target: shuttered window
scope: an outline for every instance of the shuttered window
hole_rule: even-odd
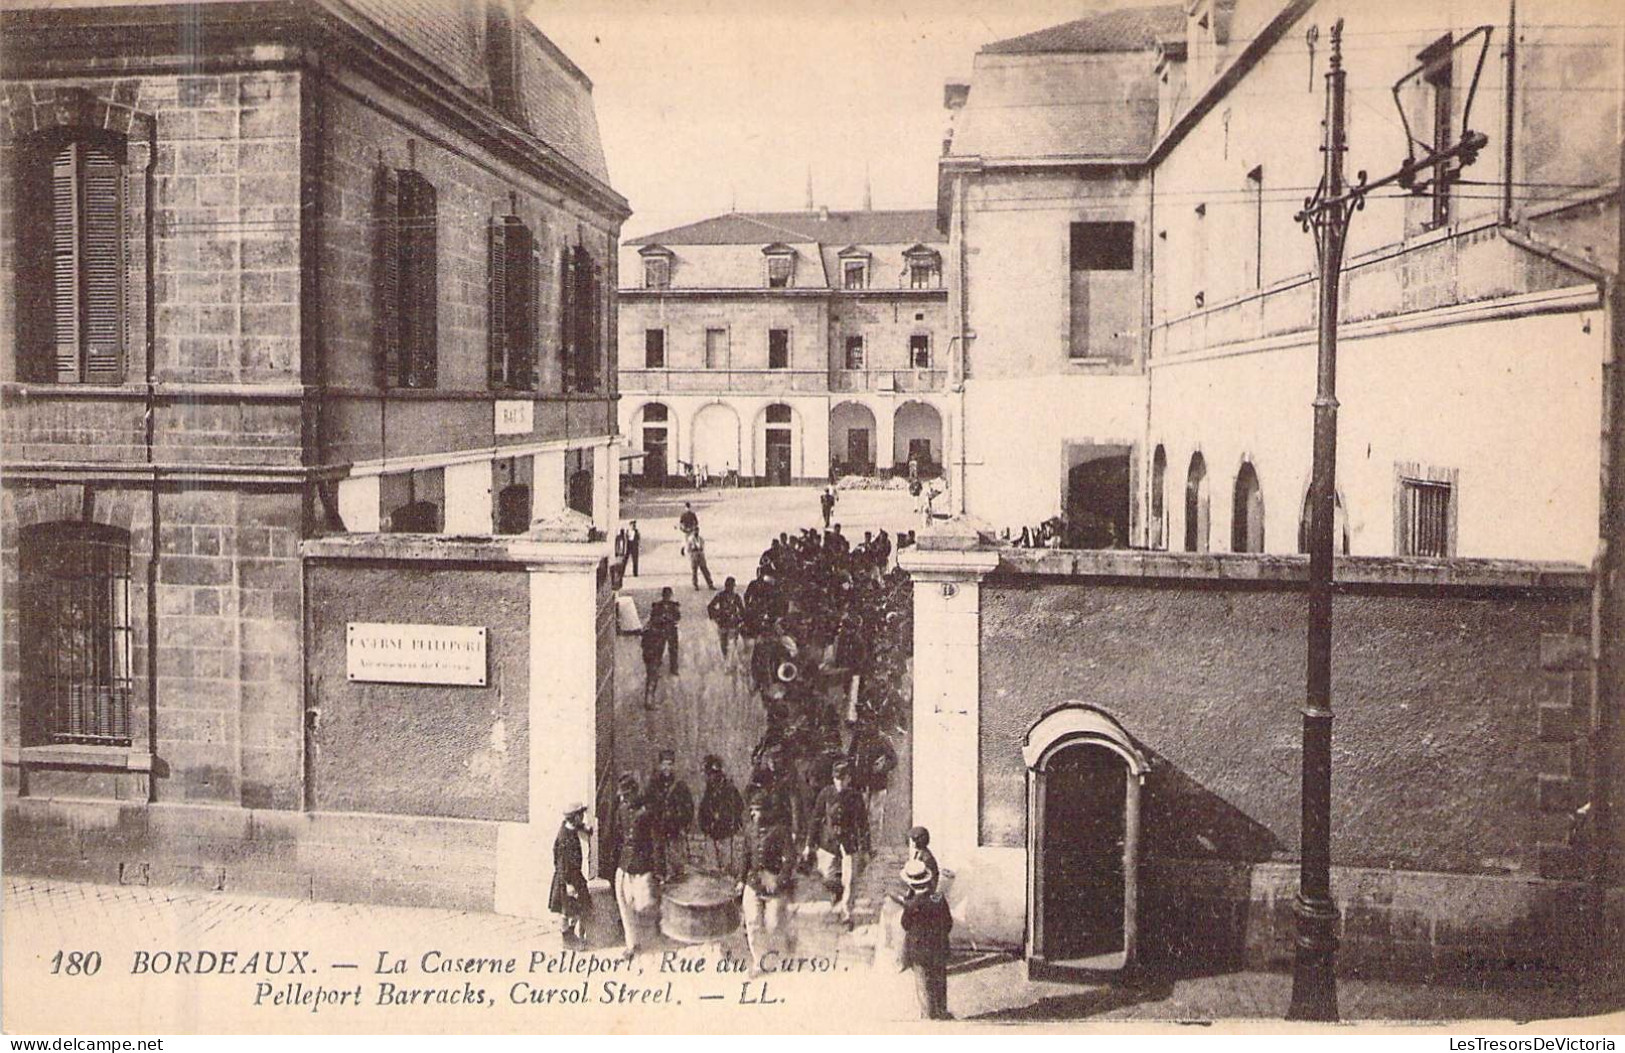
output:
[[[566,392],[589,393],[598,390],[603,333],[603,268],[582,245],[562,250],[560,268],[561,309],[560,314],[561,346]]]
[[[21,534],[19,560],[22,593],[29,600],[22,605],[22,665],[25,686],[24,745],[71,743],[126,746],[130,743],[131,645],[129,535],[123,530],[91,523],[59,522],[28,527]]]
[[[489,340],[490,385],[493,389],[516,390],[536,390],[535,370],[539,299],[534,269],[535,239],[530,230],[518,217],[508,216],[491,220],[490,226],[488,270],[490,315]]]
[[[437,376],[438,295],[437,256],[437,197],[434,185],[417,172],[381,166],[376,173],[374,203],[374,263],[375,285],[374,342],[381,382],[385,387],[434,388]]]
[[[32,149],[24,152],[19,191],[19,234],[18,345],[23,353],[23,372],[28,379],[39,382],[117,384],[124,381],[127,343],[126,180],[124,144],[115,137],[99,133],[68,136],[56,133],[37,141]]]

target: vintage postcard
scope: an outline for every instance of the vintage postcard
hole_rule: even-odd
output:
[[[0,4],[0,551],[5,1031],[13,1035],[1171,1031],[1190,1021],[1298,1033],[1348,1021],[1383,1029],[1582,1035],[1620,1030],[1625,936],[1625,295],[1619,287],[1625,9],[1610,0],[1021,0],[693,0],[3,0]]]

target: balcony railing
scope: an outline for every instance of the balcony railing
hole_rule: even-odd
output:
[[[620,375],[622,392],[674,394],[705,394],[721,392],[761,393],[792,392],[821,393],[829,391],[829,376],[826,370],[783,369],[728,370],[723,369],[622,369]]]
[[[670,394],[705,394],[721,392],[768,393],[789,391],[810,393],[831,392],[917,393],[940,392],[946,388],[947,371],[938,369],[922,370],[902,369],[848,370],[763,369],[741,370],[676,368],[672,369],[623,369],[620,373],[621,389],[626,392]]]
[[[913,393],[943,391],[946,385],[947,371],[943,370],[838,370],[831,373],[830,390],[841,392],[890,392]]]

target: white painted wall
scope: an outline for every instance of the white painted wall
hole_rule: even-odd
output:
[[[1354,555],[1394,555],[1395,464],[1403,461],[1458,471],[1457,555],[1468,557],[1568,560],[1589,563],[1598,538],[1601,371],[1605,342],[1602,312],[1593,310],[1487,321],[1360,338],[1346,335],[1339,343],[1339,435],[1337,484],[1344,501]],[[1311,468],[1315,347],[1307,344],[1201,360],[1169,360],[1153,365],[1150,438],[1142,455],[1147,466],[1159,442],[1168,452],[1167,502],[1171,547],[1180,548],[1184,534],[1184,482],[1192,451],[1201,449],[1207,465],[1211,498],[1213,551],[1228,550],[1235,476],[1244,458],[1254,462],[1264,494],[1267,552],[1296,552],[1297,529]]]
[[[1145,431],[1145,377],[1127,376],[1062,377],[1048,376],[995,380],[976,379],[967,383],[964,433],[970,461],[965,470],[967,511],[997,528],[1033,525],[1064,511],[1066,467],[1063,448],[1066,442],[1139,444]]]

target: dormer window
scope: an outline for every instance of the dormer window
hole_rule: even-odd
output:
[[[868,252],[854,245],[841,250],[838,254],[841,270],[841,288],[848,290],[861,290],[869,287],[870,262],[871,258]]]
[[[670,251],[661,246],[651,245],[640,250],[644,268],[644,281],[643,288],[654,290],[666,289],[670,287],[672,256]]]
[[[907,287],[913,289],[926,289],[939,288],[941,284],[941,257],[938,252],[923,245],[917,245],[904,252]]]
[[[766,286],[770,288],[789,288],[793,286],[794,276],[795,250],[780,242],[766,247],[763,251],[765,266]]]

